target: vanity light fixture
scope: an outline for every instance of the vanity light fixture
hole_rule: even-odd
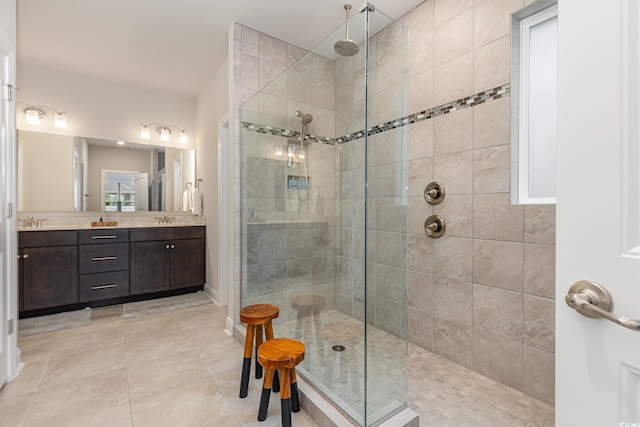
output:
[[[150,126],[156,126],[156,133],[160,135],[160,139],[163,141],[170,141],[171,137],[171,128],[179,129],[180,133],[179,141],[184,144],[188,143],[188,135],[187,130],[174,125],[165,125],[158,123],[151,123],[147,124],[141,123],[141,129],[140,138],[149,140],[151,137]]]
[[[54,109],[48,106],[33,106],[19,101],[18,103],[25,105],[26,107],[24,111],[25,113],[25,122],[28,124],[39,125],[41,119],[45,118],[47,113],[42,109],[49,109],[56,113],[54,116],[54,126],[57,128],[67,129],[66,115],[65,117],[66,112],[61,112]]]

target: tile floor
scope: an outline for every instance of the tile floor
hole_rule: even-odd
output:
[[[273,395],[267,421],[259,424],[256,419],[261,382],[252,378],[248,398],[237,398],[243,345],[223,333],[226,310],[211,304],[162,314],[122,320],[119,306],[93,310],[91,325],[57,332],[20,338],[19,344],[26,367],[17,378],[0,390],[0,426],[229,426],[280,426],[279,399]],[[553,426],[553,407],[410,344],[408,394],[409,406],[420,414],[421,426]],[[293,425],[302,427],[317,425],[303,410],[293,416]]]

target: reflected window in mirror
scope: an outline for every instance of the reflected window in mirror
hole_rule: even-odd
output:
[[[512,18],[512,70],[511,94],[512,155],[511,182],[512,204],[553,204],[556,200],[556,187],[557,101],[557,32],[558,14],[556,1],[542,0],[514,14]]]

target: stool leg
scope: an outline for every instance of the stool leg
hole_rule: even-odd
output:
[[[271,320],[268,320],[267,323],[264,324],[265,330],[266,339],[269,340],[274,339],[273,327],[272,324]]]
[[[291,427],[291,392],[290,388],[291,380],[291,369],[287,368],[282,369],[280,380],[280,385],[281,391],[280,395],[281,399],[281,409],[282,427]]]
[[[247,396],[251,364],[251,359],[253,347],[254,331],[254,325],[247,325],[247,332],[245,342],[243,365],[242,371],[239,397],[243,398]]]
[[[255,336],[255,378],[258,379],[262,378],[262,367],[258,361],[258,347],[262,344],[263,340],[263,325],[256,325]]]
[[[277,370],[275,370],[273,385],[272,389],[274,393],[278,393],[280,392],[280,388],[279,371]]]
[[[271,388],[274,377],[274,371],[270,369],[265,369],[265,373],[263,386],[259,408],[258,417],[257,416],[258,421],[264,421],[267,417],[268,408],[269,404]]]
[[[300,411],[299,394],[298,396],[297,379],[296,372],[295,368],[291,368],[291,411],[296,413]]]

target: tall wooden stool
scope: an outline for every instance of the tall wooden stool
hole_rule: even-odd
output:
[[[258,361],[265,369],[265,374],[257,421],[264,421],[267,416],[271,389],[275,374],[279,369],[282,427],[291,427],[291,412],[299,412],[300,408],[295,367],[304,360],[305,352],[304,344],[297,340],[289,338],[280,338],[267,341],[258,348],[257,357]]]
[[[279,307],[269,304],[257,304],[244,307],[240,310],[240,320],[247,324],[247,328],[245,340],[244,355],[239,398],[243,398],[247,396],[254,340],[255,339],[256,356],[255,367],[255,378],[262,378],[262,366],[258,363],[257,350],[263,342],[263,328],[267,340],[271,340],[274,338],[271,320],[279,317]]]

